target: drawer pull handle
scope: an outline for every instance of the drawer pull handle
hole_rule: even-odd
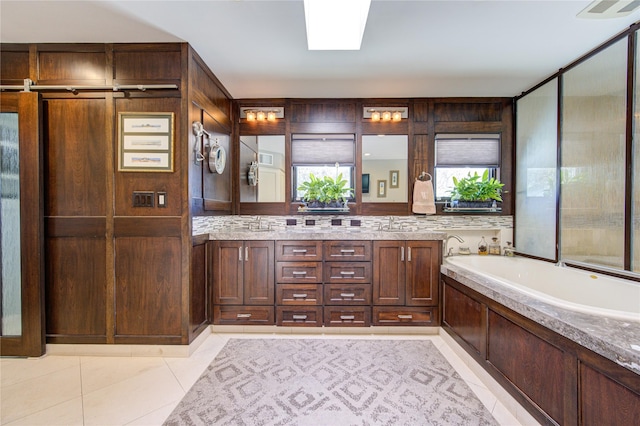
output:
[[[355,253],[355,249],[341,249],[340,252],[343,253]]]
[[[340,271],[340,274],[343,275],[355,275],[355,272],[353,271]]]
[[[355,315],[341,315],[340,318],[342,320],[355,320]]]
[[[294,315],[292,316],[293,320],[306,320],[308,316],[306,315]]]
[[[307,249],[293,249],[292,252],[295,253],[307,253]]]
[[[292,275],[305,275],[308,273],[305,271],[292,271]]]
[[[306,298],[307,296],[307,294],[305,293],[303,294],[293,294],[292,297],[295,298]]]
[[[253,315],[250,313],[238,313],[237,316],[237,318],[249,318]]]
[[[411,319],[414,317],[410,314],[399,314],[398,317],[400,319]]]
[[[340,296],[343,297],[347,298],[351,298],[355,297],[355,293],[341,293]]]

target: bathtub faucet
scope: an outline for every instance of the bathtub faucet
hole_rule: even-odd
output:
[[[444,241],[444,257],[448,257],[453,255],[452,251],[453,249],[454,248],[450,248],[447,250],[448,243],[450,239],[455,238],[459,242],[461,243],[465,241],[460,237],[456,235],[448,235],[446,239]]]

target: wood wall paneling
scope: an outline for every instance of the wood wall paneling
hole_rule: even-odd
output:
[[[45,185],[45,216],[105,216],[107,205],[111,197],[106,192],[106,170],[110,169],[106,163],[106,143],[104,130],[106,125],[105,99],[50,99],[44,101],[44,115],[45,137],[44,147]]]
[[[425,100],[416,100],[410,108],[409,114],[413,119],[414,123],[421,122],[427,122],[429,118],[429,102]]]
[[[7,84],[11,85],[16,84],[23,84],[23,80],[29,77],[29,51],[4,51],[5,44],[0,47],[0,80],[2,84]]]
[[[104,85],[107,77],[105,71],[106,56],[103,47],[101,52],[90,52],[40,51],[38,55],[38,84],[51,84],[58,81],[77,82],[82,82],[82,84],[99,84]]]
[[[166,50],[150,51],[141,49],[129,51],[121,51],[125,46],[114,45],[114,78],[117,82],[122,83],[129,81],[135,84],[136,81],[161,81],[174,80],[179,81],[182,74],[180,44],[168,44],[161,47],[169,48],[176,47],[172,50]]]
[[[290,122],[295,123],[331,123],[333,122],[352,123],[356,121],[356,102],[352,101],[340,100],[330,101],[332,100],[322,101],[307,100],[304,102],[291,102]]]
[[[484,358],[486,355],[486,310],[483,305],[450,286],[445,284],[444,288],[443,303],[444,307],[443,318],[443,322],[453,328],[467,344],[469,344],[478,355]]]
[[[90,336],[101,338],[104,343],[106,333],[106,318],[105,311],[106,289],[105,238],[74,237],[46,238],[46,287],[45,291],[46,331],[48,337],[77,337],[84,340]]]
[[[640,418],[640,394],[633,391],[617,383],[586,364],[582,363],[580,367],[580,383],[581,389],[580,414],[581,424],[587,426],[614,425],[627,425],[636,424]]]
[[[181,318],[181,241],[180,237],[115,237],[116,311],[116,336],[180,336],[182,331]]]
[[[186,153],[183,147],[181,135],[182,127],[181,100],[177,98],[137,98],[133,99],[121,98],[116,100],[116,115],[121,112],[174,112],[174,172],[115,172],[115,216],[179,216],[182,212],[182,202],[183,190],[180,177],[182,172],[183,157]],[[166,192],[166,207],[141,208],[132,206],[133,191],[141,191]],[[117,157],[112,160],[117,163]],[[114,142],[118,144],[117,137]]]
[[[191,335],[206,323],[209,318],[209,302],[208,304],[209,290],[207,277],[208,261],[208,252],[207,247],[208,243],[201,243],[193,246],[191,257],[191,267],[190,288],[189,331]]]
[[[231,131],[231,115],[232,102],[231,98],[221,86],[217,80],[198,56],[194,52],[191,57],[190,70],[190,77],[191,81],[190,88],[190,96],[192,100],[202,106],[227,132]]]
[[[502,106],[501,102],[490,103],[482,102],[471,102],[459,103],[437,102],[434,106],[434,117],[436,122],[442,121],[449,122],[499,122],[502,118]]]

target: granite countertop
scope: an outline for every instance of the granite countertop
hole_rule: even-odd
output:
[[[640,375],[640,322],[617,319],[577,312],[544,302],[533,297],[517,291],[489,278],[477,274],[468,269],[447,263],[446,258],[441,267],[441,273],[463,284],[493,300],[569,339]]]
[[[222,231],[217,231],[209,233],[209,240],[337,240],[394,240],[398,241],[409,240],[445,240],[447,233],[432,230],[428,231],[390,230],[373,230],[364,228],[360,229],[357,227],[337,227],[335,228],[319,228],[315,229],[303,228],[287,229],[263,230],[250,230],[246,228],[229,229]]]

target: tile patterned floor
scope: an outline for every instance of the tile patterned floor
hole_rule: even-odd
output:
[[[536,425],[533,419],[511,399],[474,373],[474,365],[458,356],[459,347],[447,336],[429,335],[371,335],[367,334],[347,335],[293,334],[237,334],[215,332],[208,336],[196,351],[188,358],[50,355],[37,359],[0,358],[0,424],[8,426],[27,425],[88,425],[114,426],[119,425],[161,425],[184,395],[230,338],[275,338],[424,339],[431,340],[473,390],[501,425]]]

